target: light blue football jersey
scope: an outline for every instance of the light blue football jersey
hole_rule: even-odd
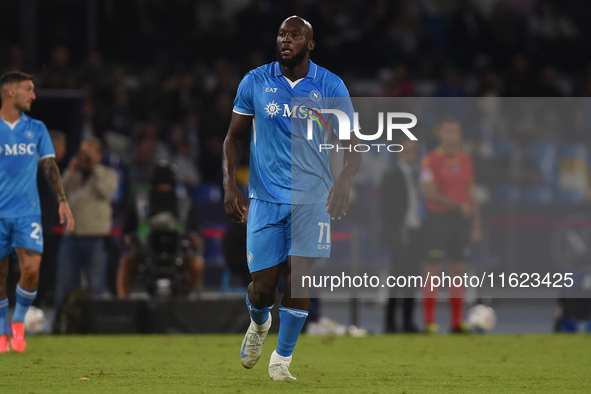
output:
[[[12,130],[6,122],[0,120],[0,218],[11,218],[23,216],[40,214],[40,204],[37,186],[37,171],[39,158],[55,157],[53,146],[46,127],[42,122],[31,118],[24,114]]]
[[[336,121],[331,114],[324,114],[321,122],[310,122],[313,132],[313,139],[307,139],[308,115],[307,108],[334,108],[346,113],[351,121],[355,118],[348,91],[341,79],[334,74],[310,61],[308,75],[294,84],[283,76],[278,62],[274,62],[255,69],[246,74],[239,86],[233,109],[235,113],[254,116],[251,130],[249,188],[249,197],[273,203],[284,204],[314,204],[325,202],[333,183],[329,163],[329,150],[319,150],[320,144],[329,144],[333,135],[334,128],[338,129]]]

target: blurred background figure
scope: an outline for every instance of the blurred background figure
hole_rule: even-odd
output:
[[[442,122],[435,130],[441,145],[427,153],[422,162],[421,177],[425,190],[427,215],[424,225],[424,237],[423,248],[426,252],[426,270],[431,276],[440,275],[443,270],[443,262],[449,262],[449,275],[454,276],[461,276],[465,273],[470,243],[480,241],[481,235],[480,211],[474,187],[474,173],[471,157],[461,150],[462,137],[461,124],[456,120],[450,119]],[[451,316],[451,333],[467,332],[467,328],[463,323],[464,286],[452,286],[448,288]],[[439,330],[435,320],[438,288],[431,289],[432,280],[427,283],[423,290],[423,302],[425,329],[427,333],[435,333]]]
[[[404,150],[398,155],[396,166],[385,174],[381,189],[381,207],[384,242],[389,246],[390,258],[390,275],[400,276],[419,275],[421,266],[421,224],[422,220],[421,215],[423,194],[419,178],[418,157],[418,142],[404,138],[400,142]],[[413,320],[416,289],[410,288],[400,290],[401,299],[396,297],[396,288],[390,288],[390,296],[386,307],[385,324],[385,332],[390,333],[401,331],[407,333],[419,332]],[[402,303],[402,327],[397,327],[396,308],[398,303]]]
[[[146,284],[152,288],[158,279],[167,279],[172,291],[179,291],[181,295],[186,296],[192,292],[202,276],[204,268],[204,260],[202,256],[202,242],[196,228],[191,226],[187,229],[180,208],[181,202],[177,194],[177,185],[174,172],[170,166],[166,163],[156,166],[151,176],[149,190],[137,193],[133,202],[129,207],[124,229],[123,241],[128,250],[120,259],[117,275],[117,294],[119,298],[127,298],[133,289],[133,279],[138,273],[140,268],[148,276]],[[162,258],[162,252],[167,255]],[[177,256],[183,260],[176,260]]]
[[[105,290],[106,282],[107,259],[105,245],[111,233],[112,223],[112,214],[111,201],[118,187],[118,175],[114,170],[101,164],[103,156],[103,149],[101,141],[94,136],[82,141],[78,155],[71,159],[64,173],[63,182],[65,191],[72,210],[77,219],[77,225],[74,231],[64,235],[59,248],[56,281],[56,290],[54,302],[56,309],[60,306],[65,297],[72,291],[81,287],[81,274],[95,296],[102,296]]]

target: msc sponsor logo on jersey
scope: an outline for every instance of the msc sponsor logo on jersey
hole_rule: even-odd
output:
[[[304,119],[309,118],[309,107],[295,105],[291,108],[288,104],[284,104],[283,113],[282,117],[288,117]]]
[[[309,114],[310,108],[304,106],[300,106],[296,105],[290,107],[290,105],[286,103],[283,104],[283,109],[281,109],[281,104],[276,103],[273,99],[273,101],[268,103],[265,107],[265,112],[271,117],[277,116],[279,112],[282,112],[282,117],[287,117],[305,119],[309,118]]]
[[[5,143],[4,146],[0,146],[0,155],[8,156],[31,155],[36,154],[36,144],[32,143],[27,144],[25,143],[21,143],[17,144],[10,145]]]

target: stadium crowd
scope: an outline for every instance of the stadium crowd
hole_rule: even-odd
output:
[[[539,97],[587,96],[591,91],[591,54],[583,49],[591,46],[589,28],[582,17],[589,6],[577,1],[491,0],[354,1],[298,1],[286,3],[257,0],[240,2],[139,0],[126,2],[104,1],[97,8],[97,46],[90,52],[83,50],[85,36],[74,34],[76,27],[70,21],[59,29],[52,29],[53,20],[40,20],[40,30],[51,31],[52,43],[40,49],[37,63],[32,66],[17,42],[3,42],[7,52],[2,69],[20,69],[37,74],[36,84],[40,88],[63,89],[83,89],[86,95],[83,136],[97,136],[105,141],[109,149],[120,153],[128,185],[142,180],[150,166],[163,159],[178,165],[180,181],[190,189],[201,183],[221,183],[221,146],[227,127],[237,84],[245,72],[274,59],[269,43],[274,41],[274,27],[285,15],[298,14],[312,21],[320,50],[314,52],[313,59],[343,77],[353,96],[414,96],[463,97],[468,96]],[[505,165],[506,156],[493,147],[482,146],[509,138],[518,148],[510,159],[511,175],[501,179],[514,178],[520,186],[535,185],[540,177],[536,172],[535,157],[520,157],[537,141],[544,138],[555,145],[570,142],[591,143],[591,137],[581,128],[569,128],[545,134],[540,130],[517,131],[507,136],[470,135],[468,142],[491,168]]]
[[[343,77],[353,96],[407,97],[412,96],[453,97],[491,96],[508,97],[584,97],[591,94],[591,51],[591,31],[585,16],[591,14],[591,5],[581,1],[491,0],[308,1],[276,2],[261,0],[228,1],[108,0],[96,2],[96,47],[86,48],[86,35],[74,18],[39,18],[39,31],[48,32],[41,39],[34,64],[19,41],[8,35],[0,36],[0,50],[4,51],[2,69],[36,73],[36,88],[59,89],[81,89],[85,92],[83,138],[96,136],[106,144],[105,164],[116,166],[122,176],[115,217],[123,221],[128,191],[147,181],[156,164],[164,159],[176,166],[178,182],[186,187],[187,196],[198,195],[199,184],[220,188],[222,144],[228,126],[238,83],[245,72],[274,59],[273,44],[276,26],[288,15],[299,14],[313,23],[318,50],[312,52],[312,60]],[[466,134],[466,146],[474,156],[477,177],[489,190],[493,200],[512,201],[527,198],[555,201],[554,189],[560,181],[560,152],[576,150],[574,154],[584,166],[571,165],[580,176],[577,186],[587,201],[589,189],[588,167],[591,135],[584,127],[546,130],[533,127],[501,135],[478,133]],[[538,162],[538,146],[555,152],[556,166]],[[53,15],[48,5],[39,4],[38,12]],[[249,163],[245,153],[242,164]],[[547,177],[544,168],[553,172]]]

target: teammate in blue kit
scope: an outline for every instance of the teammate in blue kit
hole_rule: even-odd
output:
[[[326,130],[316,130],[311,140],[294,125],[303,118],[308,118],[307,106],[291,99],[302,98],[304,103],[322,105],[323,99],[332,102],[331,106],[345,113],[351,120],[355,119],[348,91],[340,78],[309,60],[310,53],[314,48],[313,29],[309,22],[294,15],[282,22],[276,40],[277,61],[250,71],[240,83],[223,151],[223,165],[226,214],[236,222],[243,222],[245,207],[242,194],[235,181],[235,173],[240,160],[246,133],[251,128],[249,192],[250,202],[249,219],[247,223],[247,258],[252,280],[248,287],[246,301],[251,318],[251,322],[241,347],[241,363],[246,368],[251,368],[258,362],[271,322],[270,310],[276,301],[278,284],[282,271],[286,268],[285,293],[279,307],[280,324],[277,348],[272,354],[269,365],[269,374],[272,380],[295,380],[289,369],[292,353],[308,313],[309,304],[308,289],[302,289],[304,297],[296,297],[291,278],[310,274],[316,259],[330,256],[330,220],[341,219],[348,210],[351,181],[360,164],[360,154],[353,151],[345,155],[344,169],[334,183],[330,173],[328,152],[319,149],[319,144],[330,142],[330,129],[324,122]]]
[[[55,153],[46,127],[42,122],[32,119],[22,112],[30,110],[31,104],[35,98],[33,76],[25,73],[15,71],[6,73],[0,79],[0,93],[2,100],[0,128],[0,353],[5,353],[11,348],[17,352],[24,352],[26,348],[25,334],[23,322],[26,313],[36,296],[43,245],[40,204],[36,181],[38,164],[40,159],[47,180],[58,198],[60,223],[65,224],[68,231],[74,230],[74,220],[65,196],[58,167],[54,159]],[[11,339],[9,344],[6,318],[8,305],[6,290],[9,256],[14,249],[18,258],[21,275],[16,291],[16,305],[10,326]]]

